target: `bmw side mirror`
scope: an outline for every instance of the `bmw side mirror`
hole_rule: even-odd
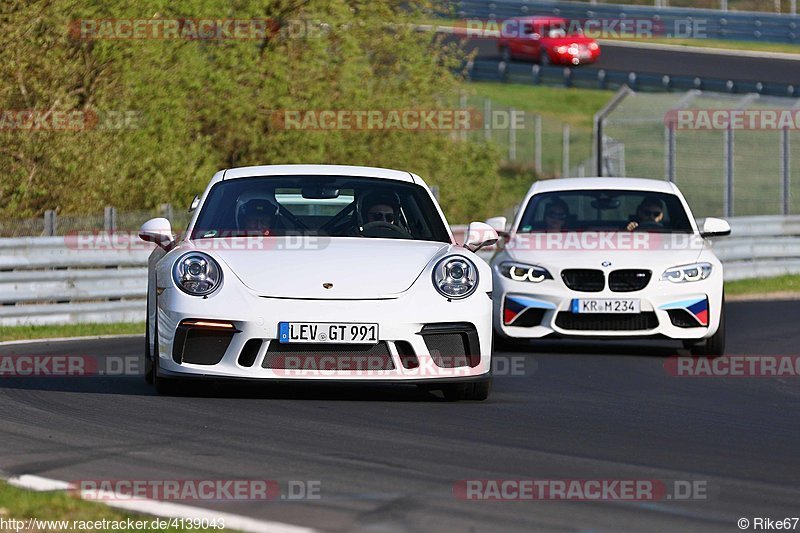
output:
[[[728,222],[722,219],[711,217],[707,217],[704,222],[701,232],[701,236],[704,238],[726,236],[731,234],[731,228]]]
[[[474,252],[486,246],[494,245],[499,239],[498,233],[494,228],[487,224],[482,222],[472,222],[468,225],[466,238],[463,246],[469,250]]]
[[[165,218],[154,218],[144,223],[139,230],[139,238],[145,241],[154,243],[165,249],[174,239],[169,220]]]
[[[505,231],[507,222],[507,218],[502,216],[493,217],[486,220],[486,224],[493,228],[500,236],[508,232]]]

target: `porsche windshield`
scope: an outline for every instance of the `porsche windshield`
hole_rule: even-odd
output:
[[[269,177],[242,178],[219,182],[213,186],[202,208],[192,232],[192,239],[251,236],[272,236],[299,235],[341,237],[370,237],[450,242],[450,236],[444,223],[427,191],[418,185],[385,179],[325,176]]]
[[[520,233],[556,231],[642,231],[665,233],[689,233],[693,232],[689,219],[680,199],[672,194],[627,190],[577,190],[542,193],[533,196],[525,210],[518,229]]]

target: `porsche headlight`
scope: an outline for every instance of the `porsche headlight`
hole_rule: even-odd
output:
[[[198,252],[190,252],[178,258],[173,267],[173,280],[179,288],[188,294],[195,296],[206,296],[215,290],[222,283],[222,271],[218,264],[213,258],[206,254]]]
[[[478,272],[476,266],[468,259],[462,256],[452,256],[441,259],[436,265],[433,270],[433,283],[438,292],[447,298],[456,299],[464,298],[472,294],[476,289],[478,285]]]
[[[694,263],[696,264],[683,265],[670,268],[664,271],[660,280],[667,280],[674,283],[692,282],[707,279],[710,275],[713,268],[710,263]]]
[[[503,262],[497,267],[500,274],[515,281],[521,281],[539,283],[547,279],[554,279],[547,269],[538,266],[511,262]]]

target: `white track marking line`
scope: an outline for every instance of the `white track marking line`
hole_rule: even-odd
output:
[[[146,499],[138,500],[114,499],[118,496],[108,491],[92,492],[95,497],[82,499],[120,509],[166,518],[174,518],[216,520],[222,519],[225,523],[225,529],[232,529],[252,533],[315,533],[315,529],[280,522],[264,520],[187,505]],[[72,488],[71,484],[66,482],[33,475],[22,475],[7,479],[9,484],[19,488],[41,492],[68,490]]]
[[[68,490],[71,486],[69,483],[33,475],[21,475],[23,476],[13,477],[8,479],[8,483],[13,486],[20,488],[41,492],[49,491]]]

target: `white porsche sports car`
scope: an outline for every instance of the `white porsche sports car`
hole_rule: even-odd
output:
[[[485,400],[491,388],[492,277],[489,265],[472,252],[497,240],[496,230],[481,222],[471,223],[465,243],[457,244],[441,210],[423,179],[411,173],[377,168],[323,165],[282,165],[227,169],[214,175],[202,196],[192,203],[195,210],[185,234],[176,239],[166,218],[149,220],[140,228],[140,238],[158,244],[149,260],[146,348],[146,377],[161,392],[172,392],[186,378],[237,378],[254,380],[411,382],[433,390],[441,389],[447,398]]]
[[[495,340],[499,343],[553,336],[580,338],[610,338],[649,337],[681,340],[694,354],[722,355],[725,345],[725,313],[722,266],[705,238],[730,234],[730,227],[724,219],[706,218],[700,231],[684,197],[672,182],[629,178],[568,178],[537,181],[530,189],[506,235],[506,244],[492,257],[495,293],[493,297]],[[502,232],[507,224],[503,216],[486,222]]]

